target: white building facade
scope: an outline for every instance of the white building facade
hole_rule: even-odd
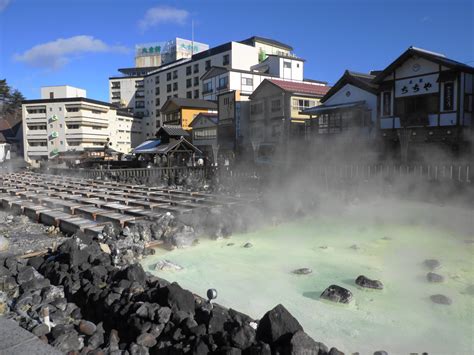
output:
[[[136,113],[139,108],[143,113],[143,140],[154,136],[158,127],[162,124],[161,107],[169,98],[176,97],[211,100],[216,101],[219,95],[226,92],[235,90],[240,92],[242,100],[246,100],[265,78],[275,78],[294,81],[303,81],[304,61],[298,58],[292,54],[292,47],[277,41],[260,37],[252,37],[239,42],[229,42],[193,55],[189,58],[180,59],[152,70],[144,76],[133,78],[137,81],[143,78],[144,110],[141,109],[142,103],[141,90],[139,101],[135,96],[135,102],[131,98],[133,94],[133,83],[123,85],[128,91],[119,98],[112,99],[114,96],[112,91],[113,83],[118,78],[109,78],[111,102],[115,103],[123,99],[127,107],[133,108]]]
[[[90,149],[99,149],[109,142],[110,147],[122,153],[127,153],[141,141],[141,119],[134,117],[131,113],[118,110],[108,103],[81,97],[59,97],[50,98],[43,98],[36,100],[27,100],[23,102],[22,108],[23,124],[24,158],[28,163],[37,164],[41,161],[55,158],[61,153],[72,151],[82,151]],[[51,87],[46,87],[41,91],[49,94]],[[55,93],[61,92],[67,95],[67,91],[59,90]]]

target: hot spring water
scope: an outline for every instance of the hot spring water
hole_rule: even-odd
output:
[[[199,245],[186,249],[177,249],[170,252],[158,249],[156,254],[142,261],[145,269],[170,281],[176,281],[183,287],[203,296],[208,288],[216,288],[218,292],[217,303],[244,312],[257,319],[280,302],[299,320],[306,332],[316,340],[350,353],[358,351],[365,355],[383,349],[392,354],[406,354],[412,352],[436,354],[466,354],[474,352],[474,295],[468,291],[474,284],[474,220],[472,211],[451,207],[433,206],[420,203],[379,201],[368,204],[353,205],[333,213],[324,214],[216,241],[202,239]],[[348,305],[336,304],[319,298],[322,291],[333,283],[352,290],[355,299]],[[430,270],[422,263],[426,259],[437,259],[442,264],[435,272],[445,277],[443,283],[429,283],[425,276]],[[354,283],[356,277],[360,274],[383,281],[384,290],[361,289]],[[155,263],[163,258],[183,266],[181,271],[153,271]],[[453,300],[451,305],[434,304],[429,297],[435,294],[444,294]],[[304,266],[314,270],[310,275],[296,275],[291,272]],[[243,248],[248,241],[253,247]]]

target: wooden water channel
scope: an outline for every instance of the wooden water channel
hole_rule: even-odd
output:
[[[79,230],[89,234],[94,235],[101,232],[105,224],[110,223],[121,226],[131,226],[141,220],[157,218],[167,211],[176,214],[189,213],[199,209],[207,209],[219,206],[249,203],[244,199],[201,192],[196,192],[121,183],[109,181],[102,181],[64,176],[41,174],[30,172],[23,172],[0,175],[0,202],[4,209],[9,209],[16,214],[23,214],[36,221],[44,224],[59,227],[64,233],[74,233]]]

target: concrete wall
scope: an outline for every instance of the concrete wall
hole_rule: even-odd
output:
[[[41,87],[41,99],[51,99],[50,95],[52,94],[54,98],[61,98],[86,97],[86,90],[66,85],[61,86],[49,86]]]

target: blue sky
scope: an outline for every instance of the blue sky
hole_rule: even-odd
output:
[[[373,0],[369,1],[315,0],[266,0],[176,1],[130,0],[0,0],[0,78],[6,78],[12,87],[18,88],[28,99],[38,98],[40,86],[68,84],[86,89],[90,98],[108,101],[108,76],[117,75],[117,68],[133,66],[134,44],[166,40],[176,37],[191,38],[191,18],[195,24],[195,40],[214,46],[233,40],[237,41],[255,35],[273,38],[293,46],[296,54],[305,59],[305,77],[334,83],[346,69],[364,72],[383,68],[411,45],[443,53],[451,58],[474,66],[474,2],[470,0]]]

